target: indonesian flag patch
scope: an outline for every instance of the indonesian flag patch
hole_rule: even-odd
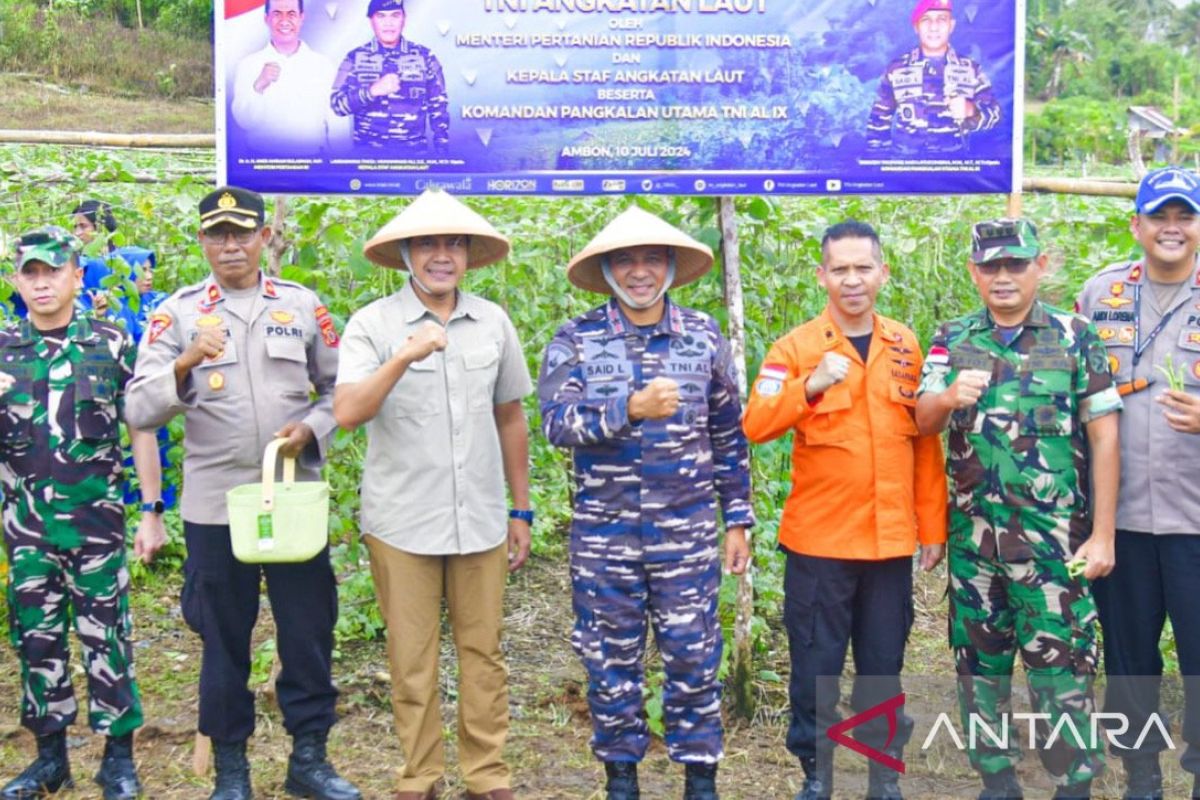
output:
[[[945,346],[939,345],[935,345],[930,348],[929,354],[926,359],[928,363],[941,366],[945,366],[949,365],[950,357],[949,351]]]
[[[788,368],[784,364],[763,364],[754,388],[760,396],[769,397],[776,395],[782,390],[784,381],[788,378]]]

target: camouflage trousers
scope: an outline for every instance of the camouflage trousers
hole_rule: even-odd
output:
[[[715,558],[655,563],[584,558],[572,555],[571,569],[576,622],[571,641],[589,676],[588,699],[593,725],[592,752],[603,761],[641,761],[649,743],[648,727],[643,714],[644,659],[648,614],[664,664],[663,714],[669,758],[684,763],[716,763],[723,754],[720,683],[717,676],[723,643],[717,612],[721,563]]]
[[[1034,743],[1045,768],[1060,786],[1091,779],[1103,772],[1103,733],[1096,734],[1092,726],[1095,704],[1093,686],[1097,664],[1096,605],[1085,581],[1069,577],[1065,562],[1048,560],[1005,562],[980,556],[974,549],[952,543],[949,549],[950,595],[950,643],[956,659],[960,713],[964,730],[971,730],[972,718],[981,733],[968,753],[973,768],[988,775],[1013,765],[1020,759],[1019,742],[1029,742],[1028,723],[1015,724],[1010,694],[1015,655],[1019,649],[1027,677],[1034,712],[1049,715],[1034,722]],[[1010,729],[1008,738],[989,736],[980,725],[997,732]]]
[[[77,705],[70,677],[68,631],[72,618],[81,648],[88,681],[90,727],[97,732],[119,737],[141,726],[143,717],[138,687],[134,679],[128,594],[129,576],[123,544],[86,544],[75,549],[6,541],[10,571],[7,589],[11,642],[18,652],[22,675],[21,724],[37,735],[53,734],[76,721]]]

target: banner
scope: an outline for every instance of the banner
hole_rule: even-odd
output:
[[[414,194],[435,185],[465,194],[741,194],[1008,193],[1020,182],[1023,3],[965,0],[332,0],[224,0],[215,4],[218,179],[264,192]]]

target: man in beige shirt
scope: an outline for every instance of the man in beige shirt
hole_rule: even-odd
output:
[[[366,538],[377,595],[387,626],[396,728],[406,756],[396,800],[434,799],[445,768],[437,682],[441,601],[445,597],[460,664],[458,720],[460,762],[468,793],[473,800],[510,800],[510,772],[501,755],[508,730],[507,671],[500,648],[504,575],[519,568],[528,556],[533,513],[529,508],[527,425],[521,401],[533,388],[515,328],[499,306],[457,289],[465,271],[504,259],[509,243],[486,220],[444,192],[429,190],[379,231],[365,246],[365,256],[382,266],[409,271],[410,279],[401,290],[354,313],[343,336],[334,402],[334,418],[348,431],[366,423],[368,447],[363,477],[361,529]],[[506,515],[505,481],[514,506]]]

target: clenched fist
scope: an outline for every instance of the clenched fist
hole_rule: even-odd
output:
[[[205,361],[219,358],[224,353],[226,338],[224,327],[218,327],[201,328],[196,337],[177,359],[180,366],[186,371],[190,370]]]
[[[261,94],[272,84],[277,81],[281,73],[281,68],[279,64],[275,62],[267,62],[264,66],[253,86],[255,92]]]
[[[827,351],[805,385],[807,397],[811,398],[823,393],[833,386],[845,380],[848,374],[851,361],[847,356]]]
[[[409,336],[403,347],[402,351],[410,363],[421,361],[432,353],[444,350],[448,343],[445,327],[427,319],[413,334]]]
[[[680,398],[678,384],[672,380],[661,376],[653,379],[641,390],[630,396],[628,406],[628,413],[631,420],[646,419],[664,419],[673,416],[678,409]]]
[[[369,88],[369,94],[373,97],[377,97],[394,94],[399,90],[400,85],[399,76],[395,73],[389,73],[382,76],[373,83]]]
[[[960,372],[956,380],[947,390],[947,399],[952,408],[956,410],[970,408],[977,403],[990,382],[990,373],[982,370],[967,369]]]

